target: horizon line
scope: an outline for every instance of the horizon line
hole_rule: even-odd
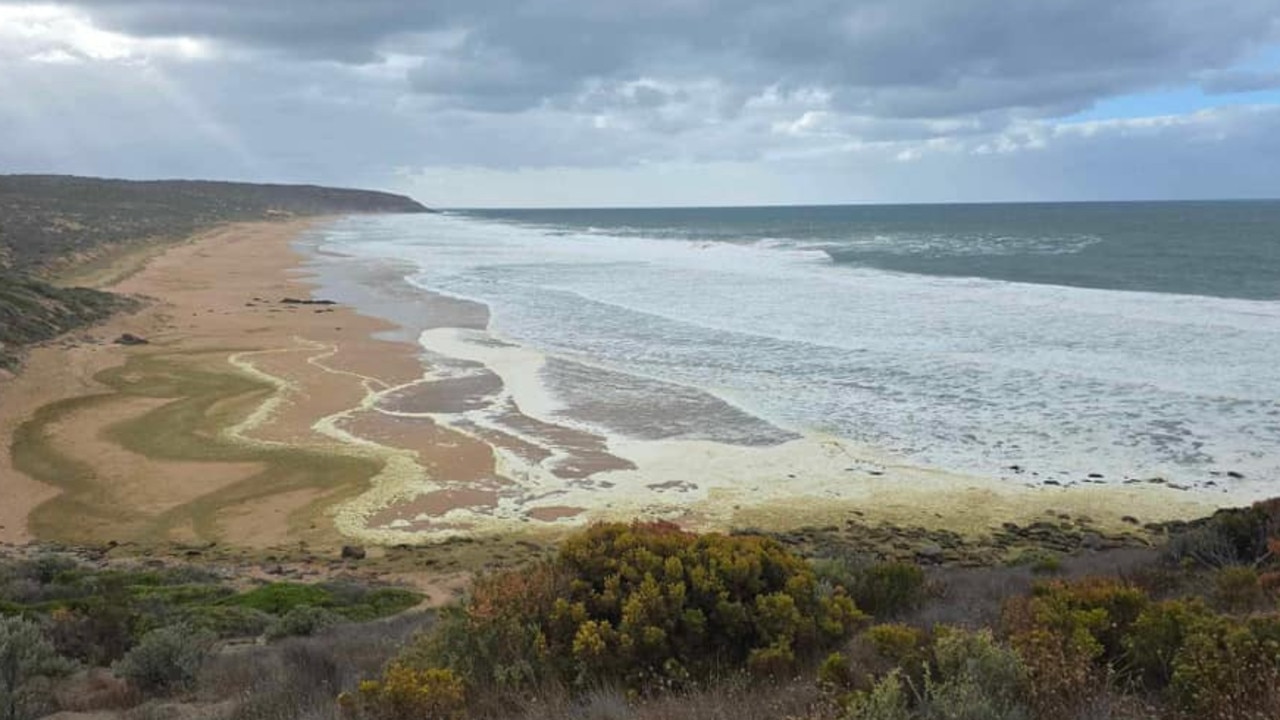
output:
[[[584,205],[580,206],[524,205],[498,206],[454,206],[432,205],[434,209],[444,212],[604,210],[712,210],[793,208],[883,207],[907,207],[1031,205],[1165,204],[1188,203],[1280,202],[1280,197],[1270,196],[1253,197],[1121,199],[1055,200],[992,200],[970,201],[905,201],[883,202],[875,201],[857,202],[789,203],[685,205]]]

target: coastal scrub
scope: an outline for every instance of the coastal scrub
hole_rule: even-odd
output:
[[[525,569],[479,578],[466,602],[442,614],[435,631],[407,649],[400,661],[410,667],[451,669],[473,686],[513,689],[554,682],[578,689],[616,683],[639,692],[694,686],[721,672],[745,669],[758,677],[788,678],[805,662],[845,640],[865,618],[842,588],[820,585],[811,566],[771,539],[757,536],[697,535],[667,523],[598,524],[564,542],[556,558]]]

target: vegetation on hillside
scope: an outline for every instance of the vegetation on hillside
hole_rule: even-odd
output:
[[[63,656],[82,663],[104,665],[119,660],[151,631],[177,625],[221,639],[268,634],[309,634],[317,625],[297,621],[300,612],[324,612],[323,626],[340,622],[369,621],[401,612],[421,602],[419,594],[396,587],[373,587],[353,581],[335,581],[309,584],[294,582],[270,582],[243,590],[219,574],[197,566],[175,565],[98,568],[65,554],[50,553],[0,565],[0,614],[24,617],[44,624],[50,640]]]
[[[34,278],[14,273],[0,271],[0,369],[14,370],[18,363],[18,352],[22,347],[52,339],[71,329],[97,322],[118,311],[134,307],[137,303],[129,298],[87,288],[60,288]]]
[[[197,181],[131,181],[63,176],[27,175],[0,175],[0,265],[17,271],[40,273],[111,245],[160,238],[180,238],[220,223],[330,214],[424,212],[428,209],[407,197],[379,192],[300,185],[277,185]]]
[[[395,589],[276,583],[238,591],[191,567],[94,570],[51,555],[11,564],[0,575],[0,615],[10,615],[8,634],[34,647],[44,666],[19,672],[27,708],[59,699],[60,656],[89,664],[114,663],[116,691],[107,699],[79,700],[78,709],[134,706],[148,697],[174,698],[209,717],[358,719],[567,717],[636,720],[702,718],[826,720],[1050,720],[1263,719],[1280,715],[1280,501],[1227,511],[1184,526],[1158,551],[1084,551],[1051,567],[939,568],[895,561],[838,557],[805,560],[762,535],[692,534],[666,524],[598,525],[566,540],[555,556],[479,577],[461,603],[438,612],[400,614],[395,621],[367,622],[409,606],[415,598]],[[217,641],[233,634],[285,639],[232,652]],[[1112,559],[1123,562],[1123,572],[1102,572]],[[296,623],[297,633],[271,629]]]
[[[638,693],[694,686],[727,669],[746,668],[759,677],[785,676],[848,637],[864,618],[843,588],[821,584],[811,566],[772,540],[757,536],[695,535],[664,524],[600,524],[565,542],[554,559],[477,580],[466,603],[443,614],[433,634],[407,650],[401,662],[419,670],[444,669],[458,674],[474,687],[514,693],[551,682],[570,687],[618,685]]]
[[[41,280],[107,253],[142,243],[175,240],[222,223],[348,213],[425,212],[429,209],[406,197],[378,192],[303,186],[187,181],[125,181],[64,176],[0,175],[0,369],[14,369],[24,347],[93,323],[130,304],[126,299],[85,289],[59,287]]]

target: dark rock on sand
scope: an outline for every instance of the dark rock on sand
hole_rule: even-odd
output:
[[[366,551],[362,546],[344,545],[341,550],[341,558],[351,560],[363,560],[366,556]]]
[[[144,345],[149,344],[148,340],[130,333],[124,333],[114,341],[116,344],[128,346]]]

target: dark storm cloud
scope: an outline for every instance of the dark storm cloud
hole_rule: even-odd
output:
[[[462,107],[499,111],[521,110],[579,92],[592,80],[713,77],[747,95],[771,86],[827,88],[839,108],[876,115],[929,117],[1002,108],[1022,108],[1071,111],[1107,95],[1189,80],[1195,72],[1226,68],[1245,53],[1280,36],[1280,13],[1274,0],[1038,0],[1032,3],[1003,0],[895,0],[780,2],[773,0],[662,0],[628,3],[593,0],[435,0],[426,3],[379,0],[87,0],[76,4],[104,26],[137,35],[203,37],[303,57],[349,63],[372,62],[389,50],[422,57],[407,79],[417,92],[439,96]],[[417,33],[456,32],[461,39],[448,47],[416,47]]]
[[[1246,194],[1249,187],[1275,188],[1280,173],[1271,168],[1280,113],[1237,105],[1166,117],[1170,109],[1143,99],[1196,87],[1217,98],[1280,86],[1272,59],[1280,45],[1280,4],[1272,0],[550,0],[88,0],[37,4],[0,1],[0,170],[307,181],[426,188],[439,204],[674,202],[740,202],[1095,197]],[[1115,98],[1132,118],[1113,124],[1072,123],[1080,113]],[[1262,105],[1274,96],[1259,92],[1244,100]]]

